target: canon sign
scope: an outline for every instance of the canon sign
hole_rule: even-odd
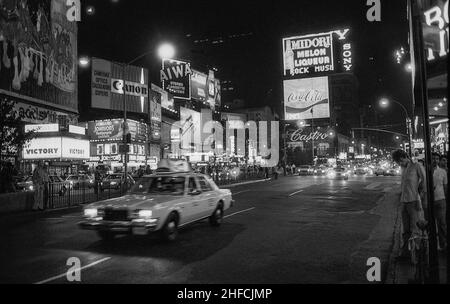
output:
[[[129,81],[125,81],[125,91],[126,95],[129,95],[143,97],[147,97],[148,95],[148,85]],[[123,94],[123,80],[119,79],[113,79],[115,78],[111,79],[111,91],[114,93]]]

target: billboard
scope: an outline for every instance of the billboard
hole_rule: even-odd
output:
[[[23,159],[31,160],[40,159],[89,159],[90,149],[88,140],[77,139],[64,137],[47,137],[45,138],[33,138],[23,147]]]
[[[245,114],[231,113],[227,113],[223,112],[222,114],[221,112],[221,120],[224,121],[229,122],[230,128],[241,129],[245,128],[244,127],[244,125],[247,120],[247,115]]]
[[[316,77],[314,78],[283,80],[284,103],[285,115],[285,120],[295,120],[317,118],[330,118],[329,99],[328,77]]]
[[[147,113],[148,102],[148,70],[142,67],[128,66],[124,69],[122,64],[112,62],[107,60],[96,58],[92,58],[91,91],[91,106],[94,108],[123,111],[123,94],[125,91],[125,101],[128,112],[143,113]],[[125,83],[123,82],[125,72]]]
[[[173,95],[169,94],[168,92],[157,86],[152,83],[151,86],[151,90],[160,94],[161,96],[161,107],[172,111],[176,111],[175,110]]]
[[[8,95],[17,96],[23,99],[39,104],[53,107],[71,112],[78,113],[77,81],[77,22],[68,22],[66,15],[67,8],[65,0],[38,0],[34,1],[0,1],[0,11],[6,14],[0,14],[0,36],[4,46],[0,48],[0,92]]]
[[[344,72],[350,72],[353,70],[352,61],[352,44],[349,40],[349,29],[344,29],[321,33],[299,36],[295,36],[282,39],[283,65],[283,76],[287,78],[295,78],[317,74],[322,74]]]
[[[195,150],[200,151],[201,147],[201,114],[191,109],[180,107],[181,137],[181,141],[183,145],[182,148],[187,149],[195,147]]]
[[[191,99],[191,88],[190,90],[191,76],[192,72],[190,67],[190,63],[182,61],[170,59],[163,59],[162,64],[162,68],[160,72],[161,81],[163,89],[168,92],[172,94],[175,98],[184,99]]]
[[[161,93],[151,90],[150,91],[149,100],[150,110],[149,114],[150,122],[150,128],[147,130],[149,131],[148,138],[153,141],[161,141],[161,126],[162,122],[161,103]]]
[[[107,119],[109,120],[104,120],[88,121],[88,135],[92,141],[122,141],[124,132],[123,127],[124,119]],[[147,127],[145,123],[140,123],[133,120],[127,119],[128,130],[131,134],[131,139],[135,141],[139,141],[144,142],[146,138]]]
[[[202,102],[206,102],[208,98],[207,93],[208,93],[207,88],[207,83],[208,77],[209,76],[204,73],[192,69],[191,84],[191,97]]]

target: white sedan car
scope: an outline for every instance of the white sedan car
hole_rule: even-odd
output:
[[[172,173],[161,173],[145,176],[136,182],[125,196],[97,202],[88,205],[83,209],[84,220],[78,224],[80,228],[85,229],[96,230],[101,238],[105,240],[112,240],[116,234],[125,234],[146,235],[152,232],[159,232],[164,239],[171,241],[176,239],[179,228],[204,219],[209,219],[210,225],[219,226],[222,222],[224,211],[233,206],[231,191],[227,189],[220,189],[208,175],[194,173]]]

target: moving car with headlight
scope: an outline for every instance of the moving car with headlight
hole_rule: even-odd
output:
[[[313,174],[313,168],[311,166],[307,165],[303,165],[298,167],[297,171],[300,176],[311,175]]]
[[[124,174],[120,173],[116,173],[114,174],[110,174],[108,175],[101,181],[100,186],[101,191],[103,191],[106,189],[113,189],[117,190],[121,188],[121,187],[124,183]],[[127,187],[131,187],[135,182],[135,181],[129,173],[127,176]]]
[[[328,171],[327,176],[329,179],[333,179],[340,180],[338,179],[348,180],[348,172],[345,168],[341,167],[337,167]]]
[[[124,196],[97,202],[88,205],[83,209],[84,220],[78,224],[80,228],[85,229],[96,230],[101,238],[105,240],[111,240],[118,234],[146,235],[157,232],[165,239],[169,241],[176,240],[179,228],[208,218],[211,226],[219,226],[222,221],[224,212],[234,204],[230,189],[220,189],[209,176],[193,172],[188,169],[179,170],[179,165],[167,165],[156,170],[155,174],[145,176],[138,180]]]
[[[385,169],[384,175],[387,176],[397,176],[401,175],[401,171],[400,168],[390,168],[386,170]]]
[[[314,167],[313,170],[313,175],[316,176],[321,176],[326,175],[327,171],[327,168],[323,166],[317,166],[319,167]]]

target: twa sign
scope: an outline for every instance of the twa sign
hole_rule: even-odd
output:
[[[160,75],[162,86],[164,90],[170,93],[175,97],[181,99],[191,99],[191,92],[190,83],[192,72],[190,67],[190,63],[185,62],[176,60],[167,59],[163,59],[162,66],[162,70],[160,71]]]

